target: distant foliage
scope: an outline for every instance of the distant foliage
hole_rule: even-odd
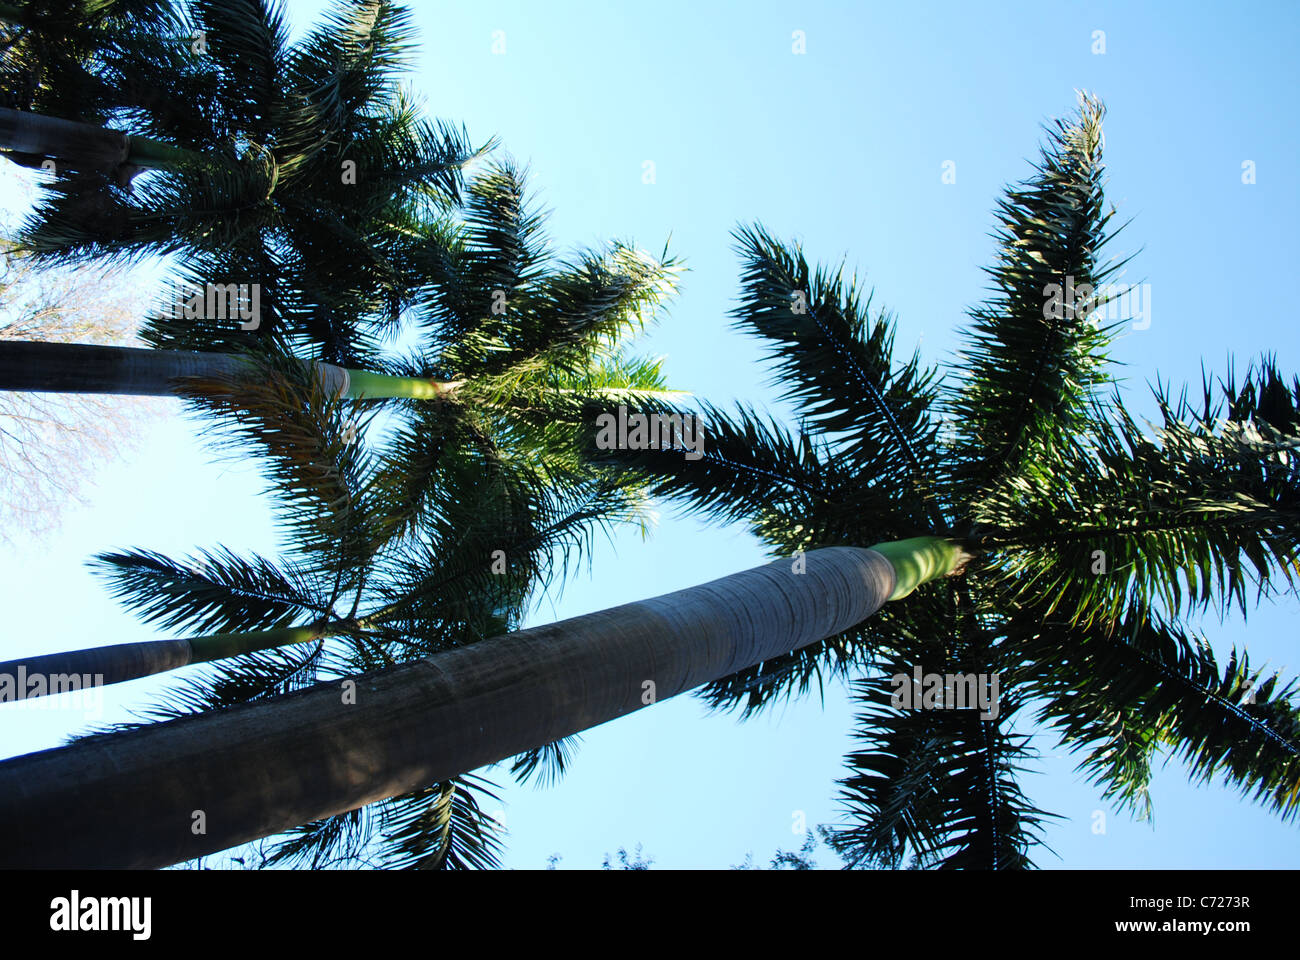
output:
[[[12,547],[20,536],[46,536],[56,527],[64,505],[80,500],[81,487],[98,465],[129,448],[139,434],[140,419],[149,408],[147,402],[131,398],[87,395],[27,393],[0,391],[0,542]],[[71,343],[125,344],[133,340],[136,326],[135,302],[125,273],[88,268],[72,270],[37,268],[6,241],[0,241],[0,340],[30,340]]]
[[[642,853],[642,845],[638,843],[635,849],[635,856],[630,858],[625,848],[620,848],[617,853],[619,865],[618,869],[629,870],[649,870],[654,861],[652,857],[644,857]],[[602,869],[607,870],[614,869],[610,855],[606,854],[602,864]]]

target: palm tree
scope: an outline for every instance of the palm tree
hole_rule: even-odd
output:
[[[210,632],[187,640],[143,642],[0,663],[9,676],[98,675],[110,683],[215,658],[227,661],[185,684],[144,715],[153,721],[255,700],[317,681],[402,662],[513,630],[534,590],[551,580],[550,551],[561,549],[565,566],[596,527],[640,517],[636,487],[583,461],[572,428],[535,428],[526,417],[539,396],[579,405],[614,396],[632,403],[667,397],[658,363],[626,359],[618,348],[674,289],[677,264],[616,243],[556,264],[540,234],[541,218],[526,208],[524,175],[504,161],[471,183],[465,224],[449,245],[441,237],[424,248],[432,261],[422,294],[425,341],[406,363],[413,371],[455,370],[456,386],[431,403],[404,402],[378,412],[332,394],[312,369],[290,357],[244,361],[251,368],[189,388],[210,423],[223,426],[236,456],[259,455],[269,463],[280,514],[297,557],[287,566],[219,551],[182,563],[143,550],[104,554],[98,560],[116,592],[149,619]],[[414,790],[371,812],[309,823],[277,847],[270,860],[337,862],[380,834],[386,864],[453,865],[476,849],[491,864],[491,827],[479,813],[485,788],[459,779]],[[554,776],[563,771],[571,744],[555,743],[524,751],[512,764],[517,776]],[[368,453],[369,420],[387,414],[386,440]],[[510,291],[506,310],[490,309],[504,290]],[[278,647],[311,643],[305,652]]]
[[[568,412],[596,403],[665,401],[656,364],[623,361],[612,348],[671,287],[672,265],[644,259],[617,243],[603,256],[584,255],[560,271],[545,271],[546,254],[537,241],[539,222],[522,207],[523,179],[506,166],[473,184],[468,230],[447,258],[430,284],[428,302],[440,329],[453,328],[456,342],[432,347],[424,361],[454,370],[465,386],[438,405],[407,403],[380,465],[365,475],[359,450],[337,441],[345,413],[303,366],[292,361],[254,382],[266,385],[261,402],[220,388],[206,395],[233,427],[275,459],[276,489],[290,501],[292,542],[314,557],[315,583],[355,590],[346,615],[324,616],[341,598],[310,593],[302,566],[282,569],[263,559],[208,553],[199,564],[179,564],[142,551],[101,557],[121,595],[164,624],[271,634],[295,614],[317,642],[306,656],[278,650],[229,662],[147,713],[150,719],[168,719],[267,698],[330,675],[340,677],[471,642],[515,626],[522,609],[506,612],[499,598],[506,581],[492,570],[496,550],[513,560],[534,541],[537,549],[628,507],[626,484],[583,465],[575,450],[556,443],[556,429],[536,420],[540,403]],[[478,866],[494,863],[490,823],[482,816],[481,787],[459,778],[418,782],[373,813],[347,812],[312,818],[278,847],[272,859],[323,863],[357,855],[360,844],[381,832],[389,864],[432,865],[449,862],[447,849],[479,852]],[[567,490],[558,518],[533,532],[548,513],[536,494],[508,498],[519,533],[493,528],[489,501],[475,497],[493,460],[466,463],[466,453],[501,456],[506,448],[484,444],[495,436],[506,439],[518,469],[540,474],[522,487]],[[563,771],[569,746],[558,738],[512,752],[517,775]],[[468,607],[494,616],[469,635],[444,613]],[[500,289],[509,289],[510,309],[500,314],[480,309]],[[874,557],[885,597],[897,586],[893,568]],[[516,604],[539,579],[535,573],[517,580]],[[321,654],[326,633],[345,641],[332,657]],[[394,545],[398,558],[374,559],[380,541]],[[285,399],[278,384],[294,383],[299,398]]]
[[[975,556],[962,576],[934,582],[855,628],[720,678],[702,691],[711,705],[753,711],[831,676],[857,675],[860,746],[850,755],[841,797],[849,816],[834,836],[849,865],[1025,868],[1046,814],[1028,803],[1015,778],[1030,753],[1027,737],[1011,730],[1016,713],[1032,704],[1106,793],[1145,816],[1151,762],[1161,745],[1180,753],[1198,779],[1218,774],[1291,820],[1300,808],[1300,722],[1291,685],[1251,670],[1244,651],[1223,663],[1181,623],[1187,612],[1236,601],[1244,615],[1246,583],[1253,578],[1263,594],[1290,583],[1300,526],[1300,473],[1293,452],[1300,442],[1300,378],[1289,383],[1267,357],[1243,379],[1207,380],[1199,406],[1155,388],[1162,424],[1149,437],[1124,408],[1106,354],[1121,323],[1104,324],[1122,263],[1100,264],[1113,212],[1103,209],[1100,102],[1083,95],[1075,122],[1057,122],[1032,180],[1010,189],[998,209],[1000,248],[990,301],[973,311],[966,349],[947,377],[893,355],[893,323],[837,271],[810,270],[803,256],[757,228],[738,232],[746,267],[739,325],[771,342],[775,368],[802,421],[795,435],[744,410],[732,416],[709,409],[710,453],[694,465],[656,451],[612,452],[653,480],[652,488],[721,520],[743,521],[778,554],[927,534],[950,537]],[[1001,681],[998,711],[919,709],[901,696],[919,668],[926,674]],[[952,707],[955,690],[948,689],[918,706]]]
[[[1006,868],[1025,866],[1044,814],[1027,803],[1014,778],[1027,747],[1007,721],[1031,701],[1120,799],[1141,803],[1154,749],[1176,744],[1197,774],[1223,776],[1291,818],[1300,804],[1300,722],[1292,693],[1233,655],[1225,667],[1179,623],[1188,608],[1240,601],[1249,578],[1265,593],[1289,582],[1299,527],[1300,378],[1288,385],[1271,362],[1211,385],[1198,408],[1156,389],[1163,422],[1154,437],[1142,433],[1114,395],[1104,353],[1116,330],[1089,320],[1106,295],[1052,305],[1051,284],[1100,287],[1117,268],[1097,264],[1111,215],[1102,209],[1101,104],[1084,96],[1077,121],[1057,124],[1034,177],[1002,202],[994,298],[974,312],[975,328],[955,383],[911,360],[894,363],[890,318],[870,315],[852,281],[818,270],[756,228],[738,235],[748,258],[741,321],[779,346],[776,360],[805,416],[796,435],[745,410],[730,417],[708,406],[708,453],[696,462],[664,449],[608,452],[671,494],[721,518],[745,519],[784,559],[683,592],[516,633],[356,678],[356,702],[341,706],[338,686],[325,684],[281,698],[103,737],[0,763],[0,828],[12,863],[154,865],[192,857],[467,772],[703,684],[710,701],[755,709],[827,672],[862,671],[865,748],[851,756],[845,788],[856,821],[837,834],[849,862]],[[892,677],[913,669],[1004,678],[995,716],[967,710],[901,709],[889,696]],[[190,828],[193,810],[207,812],[209,833],[197,837]],[[860,546],[875,541],[912,541],[880,550]]]
[[[570,479],[544,469],[542,453],[510,439],[449,440],[424,501],[417,531],[396,532],[392,483],[408,464],[385,459],[402,445],[391,444],[374,457],[363,444],[369,427],[356,405],[331,397],[290,358],[281,371],[270,370],[259,402],[249,404],[246,393],[230,425],[243,428],[242,451],[259,441],[270,464],[282,520],[292,529],[293,556],[282,562],[217,549],[184,563],[142,550],[106,553],[97,559],[116,591],[149,620],[211,632],[190,640],[143,642],[19,660],[0,665],[0,674],[13,678],[99,675],[94,682],[117,682],[214,658],[224,662],[170,690],[141,716],[156,721],[264,699],[333,677],[340,679],[504,633],[517,623],[534,589],[581,553],[596,527],[636,517],[636,500],[618,479],[589,469]],[[484,814],[493,786],[479,777],[457,777],[408,791],[373,807],[305,824],[275,845],[264,862],[305,862],[314,866],[358,858],[366,844],[378,844],[366,862],[413,867],[495,866],[498,826]],[[562,772],[571,745],[553,744],[520,754],[511,770],[519,777]]]
[[[38,253],[62,259],[176,249],[190,256],[187,278],[238,275],[233,265],[248,262],[247,243],[275,253],[272,306],[291,302],[297,313],[283,338],[275,321],[259,330],[256,342],[206,318],[155,317],[145,339],[190,350],[99,348],[20,343],[0,356],[4,388],[167,395],[204,381],[243,401],[263,387],[261,412],[303,392],[318,413],[337,397],[435,399],[402,438],[427,474],[418,482],[390,467],[382,479],[402,500],[391,515],[392,535],[402,534],[435,499],[419,490],[437,477],[438,451],[487,441],[483,430],[494,425],[474,408],[508,393],[514,404],[527,404],[529,390],[617,391],[626,396],[662,385],[657,366],[607,357],[594,367],[591,361],[665,291],[671,269],[617,243],[602,256],[588,255],[555,276],[512,275],[517,257],[539,258],[530,248],[537,221],[519,210],[522,185],[511,168],[481,179],[476,195],[481,230],[451,235],[435,215],[458,193],[460,164],[476,155],[458,146],[455,131],[421,125],[408,98],[390,95],[383,75],[401,60],[406,13],[387,3],[347,3],[330,24],[294,51],[286,48],[279,13],[251,3],[196,3],[194,25],[220,38],[213,62],[176,63],[179,81],[155,91],[125,62],[127,41],[156,40],[170,58],[185,50],[190,26],[178,13],[162,31],[146,36],[107,16],[73,29],[100,74],[82,68],[78,75],[105,105],[90,117],[91,95],[79,99],[78,118],[105,122],[126,106],[136,128],[163,135],[175,144],[12,110],[0,117],[15,124],[6,143],[30,150],[29,158],[58,157],[60,174],[87,173],[75,164],[78,138],[118,149],[111,166],[149,166],[173,174],[185,189],[200,188],[196,212],[208,222],[182,223],[179,237],[155,229],[162,207],[131,211],[131,193],[106,189],[92,164],[95,209],[116,203],[115,233],[75,215],[43,210],[25,239]],[[112,682],[192,663],[335,636],[356,625],[336,620],[81,651],[3,664],[9,674],[99,673]],[[480,376],[459,404],[446,401],[464,382],[392,375],[306,359],[300,365],[320,382],[285,385],[303,371],[288,369],[267,380],[266,356],[285,349],[382,366],[371,337],[393,327],[407,287],[426,287],[412,269],[426,270],[449,300],[423,311],[434,336],[424,354],[472,369]],[[213,225],[226,229],[231,198],[201,195],[213,184],[248,190],[277,220],[247,218],[213,239]],[[29,8],[20,35],[63,34],[68,24]],[[347,242],[373,246],[363,259],[389,270],[382,282],[358,269]],[[248,143],[256,161],[251,187],[226,143]],[[482,321],[497,314],[494,293],[510,293],[511,326]],[[362,182],[337,176],[333,154],[340,146]],[[323,453],[309,432],[286,459]],[[421,153],[420,135],[431,133],[456,149]],[[266,159],[286,174],[264,197]],[[322,204],[341,192],[353,206],[333,211]],[[459,354],[446,348],[452,332],[460,337]],[[270,238],[262,236],[268,226],[292,236]],[[139,221],[146,233],[118,229]],[[552,485],[559,464],[547,462]],[[38,53],[64,50],[46,42]],[[413,262],[402,263],[406,241]],[[88,196],[83,176],[77,197]],[[42,101],[14,105],[40,109]]]
[[[305,647],[273,649],[224,661],[170,689],[125,729],[264,700],[330,679],[339,683],[353,676],[422,658],[440,650],[462,648],[511,629],[521,616],[533,591],[582,554],[595,528],[635,516],[636,503],[614,478],[597,474],[565,488],[544,476],[527,452],[492,446],[449,456],[439,474],[437,511],[421,523],[420,535],[392,539],[381,549],[359,542],[383,523],[381,486],[387,466],[336,440],[338,476],[349,493],[345,529],[338,538],[295,536],[293,555],[280,562],[218,550],[183,564],[144,550],[105,554],[97,561],[116,591],[148,618],[167,626],[250,630],[254,634],[275,635],[287,621],[308,624],[297,630],[316,641]],[[363,853],[386,866],[430,868],[496,865],[498,827],[484,812],[493,798],[491,782],[475,776],[425,782],[367,808],[299,824],[271,848],[264,862],[322,864],[353,861]],[[515,756],[511,772],[520,777],[562,772],[572,745],[548,743]],[[328,432],[337,439],[344,418],[334,413]],[[312,512],[302,510],[303,523],[321,522]]]
[[[619,242],[548,269],[551,255],[540,234],[541,218],[525,205],[525,175],[505,159],[470,184],[464,224],[452,235],[441,230],[419,247],[418,323],[425,327],[424,341],[411,357],[385,363],[405,376],[346,369],[284,356],[231,355],[58,344],[0,343],[0,387],[50,390],[71,385],[77,392],[183,393],[236,440],[237,457],[254,448],[271,459],[277,493],[288,496],[283,520],[300,545],[362,565],[391,540],[417,535],[425,521],[446,517],[447,470],[463,470],[465,458],[499,458],[504,447],[525,451],[533,466],[533,490],[564,489],[583,497],[593,475],[566,431],[536,418],[539,403],[570,410],[613,399],[635,403],[668,398],[659,364],[622,356],[620,342],[643,327],[674,290],[680,265],[666,255],[656,259]],[[262,630],[231,621],[216,633],[172,641],[150,641],[73,651],[0,663],[0,673],[99,675],[107,685],[198,663],[324,638],[349,626],[316,621]],[[357,428],[380,412],[365,402],[345,408],[344,399],[413,401],[392,408],[392,437],[372,478],[362,480],[351,475]],[[131,579],[122,592],[130,596],[148,582]],[[183,584],[170,583],[165,594],[171,598]],[[136,603],[155,602],[147,592]]]
[[[459,199],[463,166],[484,152],[470,148],[463,130],[424,120],[415,101],[395,81],[407,59],[411,39],[410,12],[386,0],[343,0],[307,38],[291,46],[279,6],[246,0],[195,0],[184,9],[168,7],[160,22],[179,34],[169,38],[145,32],[151,56],[160,43],[169,59],[144,70],[137,58],[106,56],[89,60],[108,100],[99,115],[121,121],[117,147],[150,155],[122,161],[153,166],[146,191],[113,184],[100,169],[62,168],[19,239],[37,256],[58,261],[175,253],[184,255],[176,279],[189,287],[258,284],[263,308],[257,327],[243,329],[224,314],[178,317],[171,308],[152,318],[142,337],[154,347],[209,352],[259,349],[269,343],[332,364],[361,366],[376,349],[375,338],[396,328],[404,305],[404,239],[422,223],[439,218]],[[9,113],[0,115],[0,131],[27,138],[12,142],[29,156],[61,152],[67,137],[61,133],[48,143],[33,142],[55,127],[76,137],[87,130]],[[203,32],[208,54],[192,55],[190,31]],[[102,42],[112,31],[90,31]],[[138,31],[118,45],[130,48]]]

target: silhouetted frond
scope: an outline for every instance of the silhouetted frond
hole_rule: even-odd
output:
[[[100,553],[95,559],[97,571],[111,580],[111,592],[123,603],[135,609],[144,620],[168,628],[184,627],[199,633],[248,631],[286,626],[304,615],[313,620],[327,610],[329,597],[321,595],[322,585],[300,564],[276,564],[256,554],[245,560],[228,550],[200,551],[198,561],[181,564],[157,553],[141,550]]]

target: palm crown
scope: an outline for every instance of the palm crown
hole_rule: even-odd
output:
[[[1030,181],[1008,190],[999,207],[992,297],[975,311],[964,354],[948,375],[893,354],[893,323],[843,273],[810,269],[803,256],[756,227],[737,232],[745,267],[738,325],[770,341],[778,382],[798,407],[802,425],[793,432],[744,408],[731,414],[702,404],[708,439],[702,460],[654,450],[601,453],[649,478],[653,490],[721,520],[746,522],[780,556],[837,544],[859,546],[927,534],[951,537],[973,556],[963,574],[927,584],[851,630],[709,685],[702,692],[712,705],[752,711],[832,675],[858,675],[859,727],[842,795],[850,817],[834,834],[850,864],[1025,867],[1046,815],[1021,793],[1015,777],[1031,753],[1027,736],[1011,730],[1015,713],[1033,707],[1110,796],[1146,815],[1151,759],[1162,745],[1180,752],[1194,774],[1221,775],[1291,819],[1300,807],[1300,722],[1290,686],[1252,672],[1244,652],[1223,663],[1180,620],[1195,608],[1241,602],[1251,578],[1263,593],[1290,583],[1300,522],[1296,449],[1300,442],[1300,379],[1288,385],[1271,361],[1206,387],[1197,406],[1156,387],[1162,420],[1153,437],[1142,432],[1120,402],[1106,354],[1119,325],[1099,323],[1119,264],[1099,262],[1113,213],[1103,208],[1102,104],[1082,94],[1077,118],[1056,123]],[[986,719],[972,710],[901,709],[890,679],[917,666],[928,672],[1000,676],[1000,710]],[[1068,278],[1080,299],[1053,302]]]
[[[407,237],[458,202],[464,165],[483,153],[470,147],[465,131],[423,118],[418,105],[395,79],[411,52],[410,12],[386,0],[341,0],[321,24],[297,44],[291,44],[280,6],[255,0],[195,0],[184,7],[170,7],[152,30],[128,32],[119,45],[133,52],[88,65],[104,89],[100,114],[128,132],[164,143],[182,158],[124,186],[95,171],[62,170],[26,226],[21,242],[41,258],[61,260],[177,253],[184,256],[176,278],[190,285],[260,284],[263,318],[250,332],[222,317],[175,317],[166,309],[148,322],[142,337],[154,347],[227,352],[269,344],[332,363],[359,365],[379,351],[378,338],[397,329],[409,293],[404,250]],[[145,53],[164,60],[144,69]]]
[[[177,39],[184,37],[182,21],[170,0],[65,0],[59,3],[19,2],[5,5],[0,30],[0,48],[5,54],[0,64],[0,106],[97,124],[105,123],[115,108],[145,102],[157,94],[156,78],[149,74],[164,67]]]

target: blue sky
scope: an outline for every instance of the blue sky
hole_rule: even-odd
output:
[[[1110,252],[1137,255],[1124,279],[1151,285],[1151,326],[1130,332],[1116,345],[1134,410],[1150,414],[1148,380],[1199,383],[1202,361],[1213,372],[1273,350],[1284,370],[1300,370],[1295,320],[1284,313],[1298,252],[1297,6],[1127,3],[557,3],[418,3],[421,47],[411,81],[433,115],[465,124],[476,142],[497,134],[511,154],[527,164],[559,250],[627,238],[657,252],[667,238],[689,264],[681,296],[640,347],[666,357],[671,384],[724,404],[741,399],[782,411],[755,342],[729,327],[739,275],[730,232],[738,223],[761,222],[778,237],[802,240],[810,259],[854,266],[898,319],[897,345],[935,362],[951,360],[967,309],[985,296],[982,266],[992,261],[992,209],[1005,183],[1025,177],[1042,136],[1039,125],[1072,110],[1079,87],[1105,99],[1108,196],[1129,224]],[[824,704],[813,697],[741,724],[684,696],[588,732],[569,776],[555,788],[516,787],[499,771],[510,867],[539,868],[556,852],[562,867],[597,867],[606,852],[640,843],[660,867],[723,867],[799,846],[798,827],[836,819],[835,792],[850,741],[852,708],[842,688],[827,688]],[[173,402],[163,400],[136,448],[113,463],[87,465],[94,482],[88,505],[68,510],[60,533],[0,558],[4,649],[33,653],[153,637],[151,630],[117,608],[83,564],[93,552],[134,545],[176,555],[219,544],[274,554],[278,540],[258,476],[245,466],[217,463]],[[1044,737],[1042,771],[1023,780],[1031,800],[1065,818],[1048,829],[1042,867],[1293,867],[1300,864],[1298,831],[1222,786],[1192,787],[1176,760],[1155,777],[1155,828],[1113,811]],[[541,599],[529,623],[546,622],[700,583],[763,562],[760,546],[740,528],[708,526],[665,508],[658,529],[646,543],[630,531],[601,546],[559,593]],[[1294,630],[1300,604],[1294,594],[1240,619],[1204,623],[1216,650],[1248,644],[1253,659],[1300,669]],[[79,710],[0,705],[0,756],[51,746],[83,723]],[[104,721],[147,699],[157,680],[105,691]],[[288,11],[296,28],[310,24],[321,4],[292,0]],[[1095,810],[1106,811],[1106,833],[1094,833]],[[1246,161],[1254,162],[1255,184],[1241,182]]]

